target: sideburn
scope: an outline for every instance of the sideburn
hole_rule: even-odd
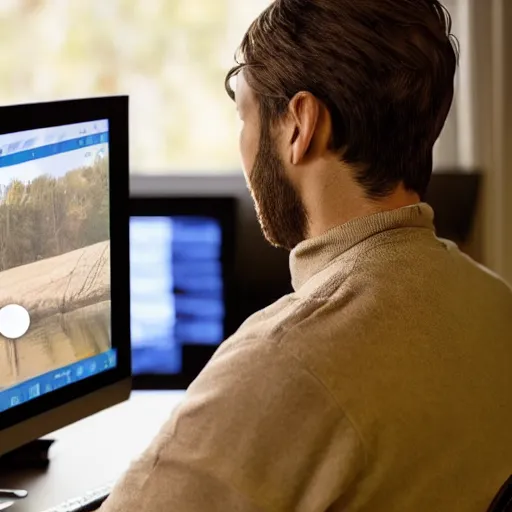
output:
[[[271,133],[272,118],[270,109],[263,100],[261,106],[261,116],[260,145],[249,180],[260,224],[267,240],[273,245],[290,251],[307,237],[307,213],[298,193],[286,175],[284,166]]]

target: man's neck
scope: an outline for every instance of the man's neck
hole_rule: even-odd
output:
[[[363,217],[377,213],[389,211],[409,206],[420,203],[420,196],[415,192],[407,190],[401,185],[386,197],[375,200],[366,198],[363,193],[350,195],[350,198],[339,198],[333,197],[324,199],[321,203],[319,202],[310,215],[309,234],[308,238],[319,236],[328,231],[336,227],[358,218]]]

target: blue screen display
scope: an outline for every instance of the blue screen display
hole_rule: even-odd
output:
[[[0,134],[0,239],[2,243],[0,262],[0,412],[12,408],[63,387],[117,367],[117,354],[111,339],[110,217],[109,212],[109,122],[106,118],[94,121]]]
[[[117,359],[117,352],[114,348],[110,350],[65,366],[24,381],[20,384],[11,387],[0,392],[0,412],[16,406],[38,397],[79,381],[86,379],[97,374],[116,367]]]
[[[225,308],[223,296],[224,289],[221,264],[222,230],[217,219],[204,217],[130,217],[130,251],[132,370],[134,375],[149,374],[179,374],[182,370],[182,351],[188,345],[218,345],[223,341]]]

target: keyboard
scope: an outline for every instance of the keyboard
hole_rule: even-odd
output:
[[[109,495],[113,487],[114,483],[109,484],[92,490],[79,497],[68,500],[55,507],[46,510],[43,512],[92,512],[97,510]]]

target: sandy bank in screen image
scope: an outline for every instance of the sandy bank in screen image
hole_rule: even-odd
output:
[[[41,176],[26,184],[14,181],[1,191],[0,200],[0,307],[13,303],[21,305],[29,312],[31,323],[26,335],[14,340],[0,336],[0,389],[108,350],[111,346],[110,329],[110,259],[108,189],[108,160],[103,158],[90,166],[73,170],[60,177]]]

